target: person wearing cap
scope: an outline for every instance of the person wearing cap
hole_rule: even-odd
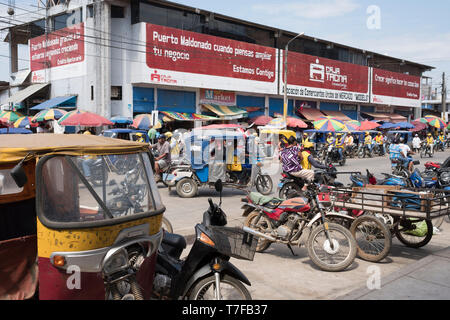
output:
[[[151,148],[156,147],[156,148],[158,152],[158,157],[155,158],[155,164],[156,182],[160,181],[161,179],[161,175],[169,166],[171,162],[171,157],[170,146],[169,142],[166,141],[166,135],[162,134],[160,134],[158,138],[158,142],[155,144],[151,145]]]
[[[330,145],[335,143],[335,140],[332,133],[330,131],[327,136],[326,140],[329,146]]]
[[[303,133],[302,140],[302,146],[305,147],[305,144],[309,144],[310,143],[309,138],[307,133]]]
[[[312,156],[312,152],[314,147],[313,143],[309,142],[308,142],[303,145],[303,150],[301,153],[301,165],[303,169],[311,170],[312,166],[313,167],[320,169],[327,169],[333,165],[328,166],[324,165],[317,160]]]
[[[383,150],[383,154],[387,153],[386,152],[384,141],[384,138],[381,132],[378,132],[374,140],[375,140],[375,143]]]
[[[144,143],[146,142],[144,137],[143,133],[139,132],[137,133],[136,134],[136,141],[139,142]]]
[[[365,132],[364,144],[368,146],[369,150],[372,151],[372,138],[369,132]]]

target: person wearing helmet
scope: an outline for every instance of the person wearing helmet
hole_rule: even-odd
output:
[[[139,132],[135,134],[136,140],[138,142],[144,143],[146,142],[144,137],[143,133]]]
[[[381,132],[378,132],[374,140],[375,140],[375,142],[379,147],[382,151],[383,149],[383,154],[387,153],[386,152],[386,151],[384,143],[384,138]]]
[[[328,145],[334,144],[335,142],[335,140],[332,133],[330,131],[327,136],[326,142],[327,140]]]
[[[438,138],[437,139],[439,145],[440,143],[440,145],[443,151],[444,149],[445,151],[445,136],[443,132],[441,131],[439,134]]]
[[[426,140],[427,146],[428,148],[429,146],[432,154],[433,152],[434,142],[435,142],[433,137],[431,133],[428,133],[427,136]]]
[[[157,147],[156,148],[158,152],[158,157],[155,158],[155,164],[156,182],[160,181],[162,173],[168,168],[171,162],[171,157],[170,146],[169,142],[166,141],[166,135],[162,134],[160,134],[158,138],[158,142],[155,144],[151,145],[151,148]]]
[[[352,134],[350,132],[346,137],[344,142],[345,148],[344,146],[344,151],[350,151],[353,147],[354,143],[354,139]]]
[[[301,153],[301,165],[303,169],[311,170],[312,166],[313,167],[321,169],[328,169],[329,167],[325,165],[324,165],[317,160],[312,156],[312,152],[314,148],[314,147],[313,143],[309,142],[308,142],[303,145],[303,150]],[[330,167],[332,167],[331,163]]]
[[[305,147],[305,144],[309,144],[310,143],[309,138],[307,133],[303,133],[302,138],[302,146]]]
[[[344,138],[342,133],[337,133],[336,139],[335,141],[335,145],[338,151],[340,158],[339,160],[342,160],[344,157],[343,153],[344,147]]]
[[[372,151],[372,138],[369,132],[365,132],[364,144],[368,146],[369,150]]]
[[[289,173],[293,176],[304,179],[307,181],[313,181],[314,177],[314,171],[310,169],[304,168],[301,163],[303,159],[302,152],[300,148],[296,143],[296,138],[292,136],[288,139],[286,147],[281,150],[280,155],[282,164],[282,168],[283,172]]]

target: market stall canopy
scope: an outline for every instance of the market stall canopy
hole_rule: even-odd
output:
[[[310,108],[302,108],[304,109],[297,111],[308,120],[314,121],[321,117],[326,116],[322,112],[316,109]]]
[[[323,110],[320,112],[322,112],[328,116],[331,116],[343,121],[348,121],[352,120],[352,119],[343,113],[339,111],[333,111]]]
[[[31,108],[30,110],[41,110],[59,107],[60,108],[75,108],[76,106],[76,102],[77,96],[59,96],[61,97],[56,97],[48,100]]]
[[[219,118],[195,113],[183,113],[177,112],[161,111],[161,113],[170,118],[175,120],[182,121],[196,121],[215,120],[219,120]]]
[[[360,130],[362,131],[371,130],[381,126],[381,125],[373,121],[366,120],[361,122]]]
[[[244,110],[235,106],[228,106],[212,104],[202,104],[203,107],[210,111],[214,113],[218,116],[223,119],[236,119],[245,117],[249,114]]]
[[[29,86],[24,89],[17,92],[7,99],[6,103],[20,103],[41,90],[49,86],[49,83],[42,83],[40,84],[34,84]]]
[[[14,134],[9,136],[8,139],[0,139],[0,163],[17,162],[23,159],[30,152],[36,156],[57,153],[71,155],[102,154],[121,154],[139,152],[148,152],[148,144],[119,139],[113,139],[100,136],[76,134],[64,135],[41,133],[43,134],[32,134],[22,135]]]
[[[396,128],[397,126],[396,124],[388,122],[385,122],[378,128],[383,129],[387,129]]]
[[[407,121],[407,117],[401,116],[403,115],[395,114],[389,114],[389,116],[391,120],[392,123],[402,122],[406,122]]]
[[[410,123],[406,122],[399,122],[394,124],[396,128],[405,129],[410,129],[414,128],[414,125]]]
[[[390,116],[386,114],[379,113],[361,112],[362,113],[369,116],[373,118],[374,121],[390,121]]]
[[[106,125],[113,125],[113,122],[112,122],[104,117],[92,112],[84,112],[76,114],[75,114],[69,117],[60,123],[60,125],[67,126],[79,126],[96,127]]]

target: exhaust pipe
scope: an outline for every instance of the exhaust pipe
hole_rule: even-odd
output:
[[[245,226],[244,225],[243,230],[246,232],[251,234],[255,236],[264,238],[273,242],[274,242],[278,241],[274,238],[270,236],[260,232],[254,230]]]

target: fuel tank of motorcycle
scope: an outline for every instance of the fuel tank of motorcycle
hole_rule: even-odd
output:
[[[269,218],[274,220],[279,221],[281,215],[285,212],[305,212],[311,209],[307,199],[302,197],[295,197],[297,198],[293,198],[286,200],[279,204],[277,208],[273,210],[265,212]]]

